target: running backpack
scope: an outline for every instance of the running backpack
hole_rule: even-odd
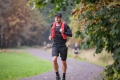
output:
[[[51,27],[52,37],[51,35],[52,39],[53,39],[55,35],[55,32],[56,22],[54,22],[52,28]],[[62,22],[61,28],[63,29],[61,30],[64,30],[65,24],[65,22]],[[67,36],[65,34],[61,33],[61,34],[63,38],[63,39],[67,39]]]

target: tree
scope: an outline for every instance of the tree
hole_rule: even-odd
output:
[[[96,46],[96,50],[95,53],[100,53],[105,47],[106,51],[112,54],[113,54],[114,63],[111,65],[106,66],[106,71],[105,69],[106,75],[105,80],[119,80],[120,78],[120,36],[119,38],[120,30],[120,1],[118,0],[44,0],[46,1],[40,0],[29,0],[36,4],[35,8],[43,7],[48,3],[50,2],[54,4],[54,12],[52,13],[59,11],[60,9],[65,10],[66,8],[66,6],[72,5],[76,6],[74,5],[78,4],[74,10],[73,8],[72,15],[75,16],[77,18],[80,26],[77,31],[76,34],[76,36],[81,38],[82,40],[83,38],[83,46],[86,47],[91,47]]]
[[[84,41],[83,46],[86,47],[91,47],[96,46],[96,50],[95,53],[99,53],[105,48],[107,52],[111,53],[113,56],[114,61],[115,61],[112,65],[106,66],[106,71],[105,69],[106,75],[106,76],[105,80],[116,80],[120,79],[120,61],[119,63],[120,59],[119,55],[120,53],[120,46],[119,44],[120,40],[119,36],[120,32],[120,25],[119,27],[120,15],[119,13],[120,9],[120,5],[117,1],[117,4],[116,1],[112,1],[104,0],[105,1],[101,1],[90,4],[85,3],[87,2],[82,2],[78,5],[81,6],[79,9],[77,8],[71,13],[79,19],[79,24],[77,25],[81,25],[80,28],[83,31],[78,30],[76,33],[78,37],[81,37]]]
[[[47,29],[44,24],[45,22],[40,14],[41,13],[37,10],[32,10],[31,7],[27,6],[27,0],[0,0],[0,48],[21,46],[22,45],[39,45],[43,43],[41,42],[44,42],[42,38],[44,37],[43,35],[44,33]]]

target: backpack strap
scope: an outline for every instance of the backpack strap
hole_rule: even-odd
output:
[[[54,38],[55,32],[56,22],[54,22],[51,29],[52,35],[51,33],[52,40]]]
[[[65,22],[62,22],[62,23],[61,27],[64,32],[65,29]],[[62,35],[63,39],[67,39],[67,37],[63,32]]]

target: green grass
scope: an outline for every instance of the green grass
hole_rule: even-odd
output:
[[[32,76],[46,72],[52,70],[52,63],[48,61],[43,60],[31,55],[26,52],[10,52],[4,53],[6,52],[0,52],[0,80],[13,80],[18,78],[29,77],[27,76]]]

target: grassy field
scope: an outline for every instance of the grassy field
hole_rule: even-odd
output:
[[[92,61],[87,59],[88,58],[82,58],[78,55],[77,59],[75,60],[79,60],[91,63],[104,67],[106,67],[106,64],[103,62]],[[70,58],[74,58],[74,54],[69,53],[68,56]]]
[[[48,61],[43,60],[31,55],[26,52],[0,52],[0,80],[13,80],[17,78],[21,78],[35,75],[46,72],[52,70],[52,63]]]

